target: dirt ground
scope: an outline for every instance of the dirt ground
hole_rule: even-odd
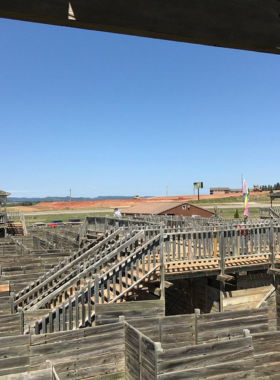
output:
[[[75,209],[80,210],[84,209],[105,208],[112,208],[112,209],[116,207],[121,208],[129,207],[140,203],[147,202],[161,202],[172,201],[176,202],[181,201],[188,201],[197,200],[197,195],[184,195],[180,196],[173,196],[157,197],[138,199],[122,199],[114,200],[110,199],[106,200],[86,201],[71,201],[71,209]],[[35,205],[31,207],[23,206],[13,207],[13,210],[19,210],[28,212],[37,211],[44,211],[63,210],[70,209],[70,202],[43,202]],[[200,195],[200,200],[206,199],[225,198],[233,196],[240,195],[235,193],[228,193],[230,194],[206,195]]]

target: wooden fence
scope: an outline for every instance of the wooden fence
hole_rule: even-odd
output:
[[[127,380],[145,379],[189,379],[193,380],[198,379],[211,379],[240,378],[255,379],[254,360],[252,342],[252,337],[247,334],[247,329],[243,337],[234,339],[196,345],[186,345],[175,348],[167,348],[163,349],[161,343],[152,340],[138,330],[127,324],[125,330],[125,353],[126,371],[125,375]],[[233,372],[235,377],[232,377]]]
[[[131,302],[108,305],[107,310],[103,304],[96,309],[98,326],[38,335],[25,335],[0,338],[0,377],[18,373],[18,379],[24,379],[23,373],[37,373],[38,379],[46,375],[46,361],[50,361],[50,365],[53,370],[52,376],[58,380],[72,378],[81,379],[86,378],[107,380],[112,379],[199,379],[208,378],[222,379],[226,378],[235,379],[243,378],[254,379],[255,367],[262,376],[265,372],[265,364],[272,358],[274,362],[269,364],[268,373],[275,374],[280,370],[279,352],[279,334],[268,332],[267,308],[250,310],[200,315],[199,311],[191,315],[164,317],[164,301],[148,301],[146,302]],[[254,362],[254,350],[256,343],[255,360]],[[261,346],[265,340],[265,347]],[[253,332],[247,333],[250,328]]]

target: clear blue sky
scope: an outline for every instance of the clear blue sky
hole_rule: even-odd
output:
[[[235,188],[241,187],[241,174],[249,186],[280,183],[278,168],[280,111],[280,56],[181,43],[0,19],[0,90],[1,160],[0,189],[11,192],[13,196],[67,196],[71,188],[72,196],[93,197],[101,195],[165,195],[167,186],[169,195],[193,194],[193,182],[201,181],[205,184],[202,193],[209,193],[209,188],[223,186]]]

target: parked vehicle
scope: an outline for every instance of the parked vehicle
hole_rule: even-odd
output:
[[[62,220],[52,220],[51,222],[46,225],[49,227],[65,226],[64,225],[64,224]]]
[[[82,223],[80,219],[76,218],[70,218],[67,224],[72,225],[80,225]]]
[[[39,222],[35,223],[31,226],[36,228],[39,227],[46,227],[47,225],[47,224],[42,222]]]

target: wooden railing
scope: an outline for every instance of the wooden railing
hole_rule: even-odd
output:
[[[277,239],[280,227],[271,226],[270,228],[237,226],[235,229],[227,230],[206,231],[208,230],[169,233],[165,234],[165,249],[167,261],[186,260],[195,260],[216,258],[220,256],[221,246],[223,246],[223,250],[225,257],[233,257],[256,254],[260,255],[269,253],[273,244],[275,245],[277,251],[280,251],[279,242]]]
[[[21,291],[15,295],[14,307],[24,307],[28,306],[31,300],[35,297],[41,294],[47,288],[55,282],[60,280],[65,274],[69,270],[79,262],[80,259],[84,264],[84,259],[87,259],[93,255],[98,251],[102,250],[108,243],[112,239],[119,237],[123,232],[121,229],[116,230],[112,229],[98,239],[88,244],[74,253],[68,258],[64,260],[60,261],[60,263],[53,268]]]
[[[98,303],[112,303],[130,293],[132,289],[141,285],[146,280],[151,279],[153,275],[157,277],[155,273],[160,271],[160,265],[156,258],[160,243],[160,235],[156,235],[150,240],[139,247],[135,246],[135,248],[128,256],[117,259],[113,265],[109,265],[107,270],[100,276],[96,273],[93,280],[88,280],[81,289],[53,309],[44,317],[35,323],[35,334],[50,332],[70,330],[84,326],[91,325],[94,318],[94,305]]]
[[[80,289],[87,284],[88,281],[92,278],[94,274],[112,263],[120,262],[122,256],[128,247],[138,247],[139,239],[143,239],[143,233],[141,232],[128,239],[125,235],[120,242],[116,242],[111,248],[111,250],[107,249],[99,252],[89,260],[79,264],[76,270],[72,269],[70,274],[69,274],[58,283],[51,284],[49,289],[45,292],[43,298],[41,295],[37,296],[35,305],[32,301],[28,306],[29,310],[43,308],[47,306],[59,304],[63,299],[67,299],[70,295],[74,293],[76,289]]]

